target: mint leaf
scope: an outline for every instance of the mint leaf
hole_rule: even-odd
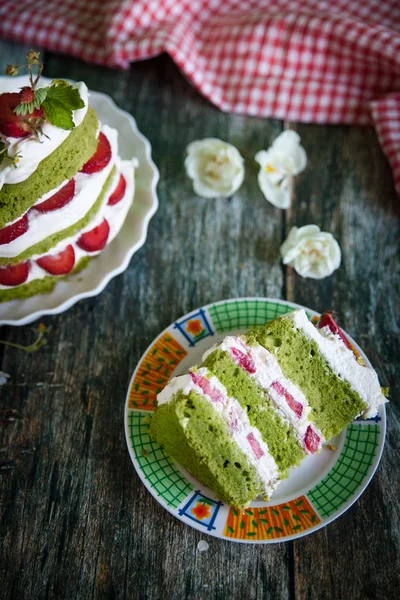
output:
[[[45,99],[42,104],[44,110],[49,121],[54,125],[63,129],[73,129],[75,125],[72,118],[72,111],[84,107],[84,103],[79,94],[79,91],[68,84],[65,85],[65,81],[61,84],[58,83],[47,88],[47,94]]]
[[[53,101],[45,100],[43,104],[43,108],[45,112],[47,118],[49,122],[58,127],[64,129],[69,130],[74,128],[74,123],[72,117],[72,111],[64,107],[63,105]]]
[[[60,103],[67,108],[74,110],[84,107],[84,103],[80,96],[78,88],[74,88],[66,82],[62,81],[54,80],[53,84],[47,89],[47,99],[51,99]]]

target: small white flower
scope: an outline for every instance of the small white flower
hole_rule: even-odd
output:
[[[282,245],[280,250],[282,258],[284,264],[292,266],[302,277],[317,279],[321,279],[332,274],[333,271],[340,267],[341,259],[341,251],[338,243],[330,233],[322,232],[318,226],[314,225],[307,225],[300,228],[294,227],[291,230],[288,237]]]
[[[187,174],[193,181],[193,187],[195,192],[200,196],[206,198],[228,197],[235,193],[241,185],[244,178],[244,162],[243,158],[234,146],[219,139],[213,138],[208,138],[190,143],[187,149],[187,156],[185,160],[185,166]]]
[[[278,136],[274,141],[272,145],[267,151],[263,150],[258,152],[255,156],[255,161],[259,163],[261,168],[258,174],[258,182],[261,190],[267,200],[277,207],[283,209],[287,209],[290,205],[290,199],[289,180],[290,176],[296,175],[305,169],[307,162],[307,157],[304,149],[300,144],[300,137],[295,131],[287,130]]]

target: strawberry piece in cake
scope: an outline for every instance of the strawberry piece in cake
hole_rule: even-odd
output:
[[[70,273],[75,263],[75,253],[74,249],[72,245],[68,245],[64,250],[57,254],[52,255],[48,255],[40,258],[36,261],[38,265],[49,273],[53,275],[62,275]]]
[[[108,201],[108,205],[112,206],[116,204],[121,201],[125,194],[126,190],[126,181],[122,174],[121,173],[117,186],[110,197]]]
[[[28,218],[26,213],[23,217],[14,223],[5,227],[0,230],[0,245],[7,244],[19,237],[28,231]]]
[[[34,210],[36,210],[43,213],[53,211],[63,207],[67,204],[73,199],[75,192],[75,181],[72,179],[64,185],[61,189],[49,198],[43,202],[39,204],[34,206]]]
[[[81,170],[82,173],[89,174],[95,173],[100,171],[106,167],[111,159],[112,153],[110,144],[106,136],[101,132],[99,136],[98,146],[94,155],[84,165]]]
[[[92,230],[81,235],[76,244],[82,249],[88,252],[95,252],[103,249],[107,241],[110,232],[110,228],[108,223],[106,219],[102,219],[104,220],[96,227],[92,229]]]
[[[29,261],[18,264],[5,267],[0,267],[0,285],[9,286],[17,286],[25,283],[28,277],[30,268],[30,264]]]

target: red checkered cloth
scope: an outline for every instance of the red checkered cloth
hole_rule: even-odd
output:
[[[375,123],[382,146],[392,164],[397,188],[400,195],[400,95],[393,92],[400,91],[400,0],[58,0],[0,0],[0,35],[32,45],[74,55],[84,60],[114,67],[127,68],[130,62],[168,52],[192,84],[206,97],[224,111],[314,123],[347,123],[364,124]]]

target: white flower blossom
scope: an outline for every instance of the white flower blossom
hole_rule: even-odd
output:
[[[341,252],[339,244],[330,233],[322,232],[318,226],[314,225],[307,225],[300,228],[294,227],[291,230],[288,237],[282,245],[280,250],[282,258],[284,264],[292,266],[302,277],[317,279],[321,279],[332,274],[333,271],[339,268],[341,261]]]
[[[278,136],[267,151],[263,150],[259,151],[255,156],[255,161],[259,163],[261,168],[258,174],[258,182],[261,190],[267,200],[277,207],[283,209],[287,209],[290,205],[290,194],[289,185],[290,177],[299,173],[305,169],[307,162],[307,157],[304,149],[300,144],[300,136],[295,132],[291,130],[287,130]]]
[[[193,181],[193,186],[195,193],[202,197],[207,198],[229,197],[237,191],[243,182],[244,176],[244,159],[233,145],[216,138],[205,138],[205,139],[192,142],[187,148],[187,156],[185,160],[185,166],[187,174]]]

